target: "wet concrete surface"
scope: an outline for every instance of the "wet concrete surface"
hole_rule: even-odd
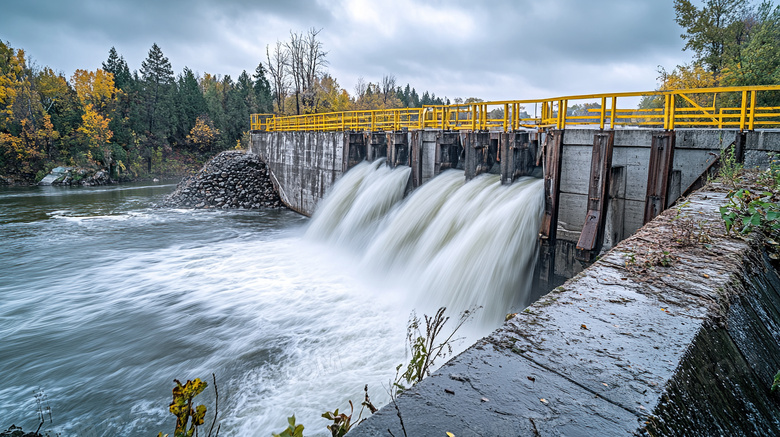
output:
[[[471,436],[755,435],[780,435],[780,399],[769,392],[773,376],[780,368],[780,279],[774,264],[762,251],[761,236],[754,236],[753,241],[724,237],[718,207],[726,203],[722,189],[696,192],[683,210],[670,209],[602,257],[598,262],[541,299],[397,399],[405,431],[392,404],[385,407],[351,432],[349,436],[445,436],[448,431],[458,437]],[[707,230],[692,239],[688,231],[694,228]]]

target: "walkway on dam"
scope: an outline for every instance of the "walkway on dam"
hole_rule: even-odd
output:
[[[251,114],[251,130],[256,131],[278,132],[283,131],[392,131],[430,129],[510,132],[525,128],[541,129],[591,126],[600,129],[632,126],[670,130],[682,127],[750,130],[780,127],[780,85],[729,87],[593,94],[536,99],[498,101],[445,105],[431,105],[415,108],[360,110],[287,116],[278,116],[271,114]],[[636,108],[641,100],[644,108]]]

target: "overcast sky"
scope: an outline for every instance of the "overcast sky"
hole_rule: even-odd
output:
[[[281,0],[2,0],[0,38],[15,48],[21,48],[40,65],[48,66],[69,76],[78,68],[93,70],[100,67],[112,45],[127,61],[131,70],[137,70],[155,41],[172,63],[176,75],[186,66],[201,73],[238,75],[242,70],[253,72],[258,63],[265,60],[266,46],[289,37],[289,31],[304,32],[311,27],[318,28],[327,54],[328,72],[352,94],[358,77],[377,83],[384,74],[396,75],[398,85],[412,84],[420,93],[424,90],[446,97],[477,97],[489,100],[536,98],[588,93],[651,90],[655,88],[658,64],[670,69],[691,59],[690,53],[681,51],[683,45],[670,0],[435,0],[337,0],[333,1]]]

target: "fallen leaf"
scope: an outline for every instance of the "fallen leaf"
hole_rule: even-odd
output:
[[[705,278],[709,278],[709,275],[707,274],[703,274],[701,275]]]
[[[528,376],[527,379],[533,382],[535,382],[535,378],[530,376]]]
[[[449,437],[455,437],[453,433],[449,432],[446,432],[446,435]]]
[[[602,383],[602,385],[605,385],[603,386],[608,387],[608,384],[606,383]]]
[[[541,397],[540,401],[545,404],[548,404],[549,403],[546,399],[542,398]]]
[[[586,329],[586,330],[588,329],[586,325],[585,324],[581,324],[581,329]]]

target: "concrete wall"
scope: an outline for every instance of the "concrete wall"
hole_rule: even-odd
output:
[[[286,132],[275,133],[252,133],[250,151],[259,155],[267,164],[282,201],[290,208],[302,214],[309,216],[314,212],[317,203],[345,170],[344,152],[345,133]]]
[[[252,133],[251,151],[261,156],[269,166],[285,203],[293,209],[305,215],[311,215],[318,201],[334,182],[347,168],[344,152],[348,138],[342,133],[292,132]],[[608,214],[611,218],[607,247],[629,236],[642,226],[647,185],[651,140],[654,130],[646,129],[617,129],[615,135],[612,166],[623,168]],[[564,134],[559,221],[559,239],[576,243],[585,220],[590,164],[594,129],[567,129]],[[674,156],[674,185],[669,193],[683,193],[716,158],[722,148],[733,142],[738,132],[733,130],[694,129],[677,129]],[[767,130],[747,133],[745,160],[747,166],[765,165],[768,151],[780,152],[780,131]],[[442,132],[435,130],[419,131],[420,169],[422,184],[435,176],[436,139]],[[565,254],[560,253],[560,266],[571,266]],[[411,132],[406,135],[411,140]]]
[[[588,173],[590,168],[594,129],[567,129],[564,133],[558,239],[564,241],[556,249],[555,273],[564,278],[573,276],[588,265],[576,260],[574,245],[577,241],[585,221],[587,211]],[[617,129],[615,135],[612,167],[623,167],[616,196],[610,198],[608,213],[608,229],[604,247],[606,249],[635,233],[643,224],[645,202],[652,135],[663,131],[644,129]],[[739,132],[732,129],[677,129],[675,141],[672,184],[669,201],[670,205],[714,162],[721,149],[731,144]],[[768,152],[780,152],[780,131],[774,130],[749,132],[746,139],[745,165],[749,167],[766,166]]]
[[[709,223],[712,249],[705,250],[699,245],[682,246],[675,242],[676,211],[667,211],[582,273],[545,296],[398,398],[397,404],[404,423],[404,433],[395,408],[389,404],[349,433],[353,436],[398,435],[444,435],[448,431],[459,437],[511,435],[545,436],[718,435],[780,435],[780,404],[769,390],[775,373],[780,369],[780,279],[777,262],[769,259],[758,234],[750,241],[725,238],[718,209],[725,201],[725,190],[699,192],[692,196],[684,214]],[[651,260],[666,250],[672,262],[667,267]]]

